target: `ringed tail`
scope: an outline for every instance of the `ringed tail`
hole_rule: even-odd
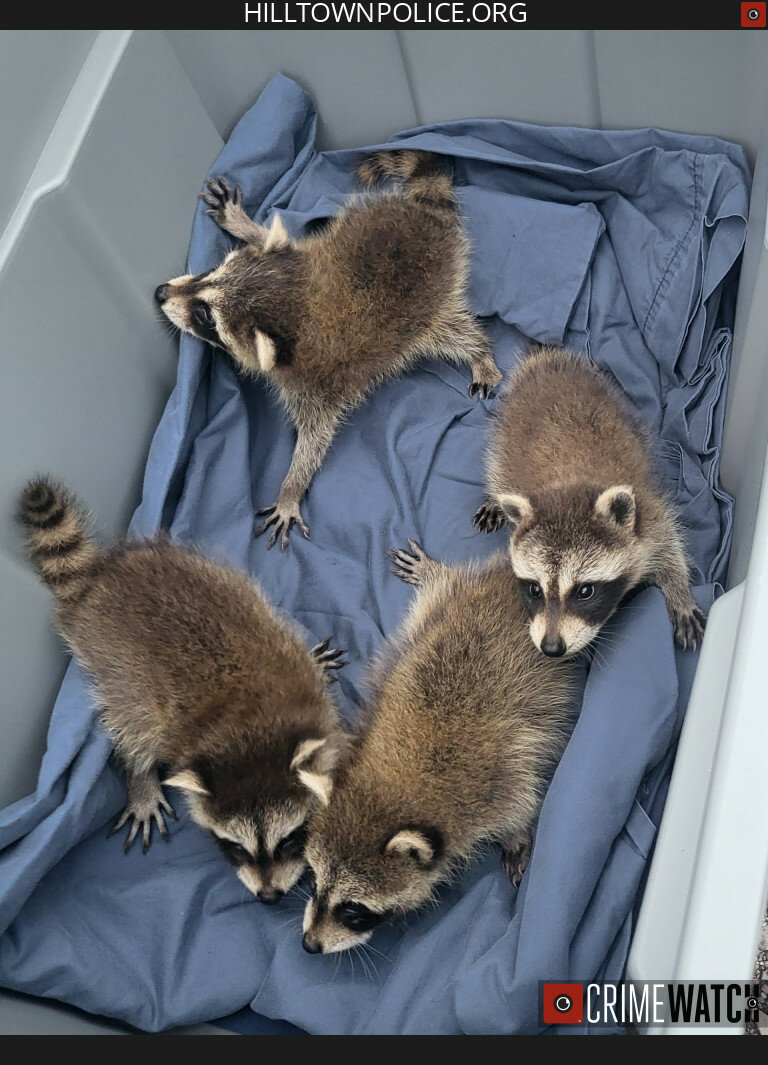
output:
[[[358,168],[358,178],[363,187],[370,188],[383,179],[393,179],[402,182],[409,198],[428,206],[456,211],[457,205],[450,176],[446,172],[440,158],[431,152],[411,149],[378,150],[365,158]]]
[[[26,531],[27,544],[31,560],[61,606],[73,605],[84,593],[89,585],[92,567],[98,556],[98,548],[90,532],[86,511],[62,485],[47,476],[30,480],[22,492],[18,516]]]

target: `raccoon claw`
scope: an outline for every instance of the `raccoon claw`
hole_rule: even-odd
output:
[[[311,649],[310,653],[320,665],[327,681],[332,682],[337,681],[338,677],[332,672],[338,670],[349,664],[340,657],[346,653],[346,649],[330,647],[330,636]]]
[[[402,580],[413,585],[419,585],[423,583],[428,569],[436,564],[423,550],[416,540],[409,539],[408,544],[412,553],[399,549],[391,549],[387,555],[396,567],[391,571]]]
[[[221,175],[206,181],[204,190],[198,196],[210,208],[205,213],[211,216],[222,228],[227,221],[227,216],[230,209],[234,209],[239,212],[242,208],[242,191],[240,186],[235,186],[234,191]]]
[[[310,530],[302,518],[297,504],[289,504],[284,506],[277,502],[271,506],[258,510],[257,516],[266,515],[266,519],[255,531],[254,536],[260,536],[272,526],[275,526],[267,545],[267,550],[271,549],[280,537],[281,543],[281,550],[285,551],[288,545],[290,532],[294,524],[297,525],[306,539],[310,539]]]
[[[130,801],[117,821],[107,834],[109,838],[125,825],[129,818],[133,818],[123,849],[125,854],[129,852],[140,830],[142,835],[142,853],[146,854],[151,843],[153,819],[159,833],[166,841],[170,841],[169,831],[163,816],[164,813],[178,821],[177,816],[173,808],[163,795],[158,784],[158,793]]]
[[[504,870],[513,886],[517,888],[520,884],[530,859],[532,846],[530,838],[526,836],[524,840],[515,842],[509,846],[502,845],[502,852],[501,857]]]
[[[507,523],[506,517],[500,507],[491,499],[486,499],[473,517],[472,521],[479,531],[488,534],[497,531]]]
[[[682,649],[696,650],[701,644],[706,625],[706,616],[702,610],[695,605],[688,611],[671,611],[675,640]]]
[[[485,400],[488,396],[491,390],[502,380],[502,376],[494,365],[484,365],[481,367],[476,367],[476,375],[468,387],[468,393],[471,398],[479,397],[481,400]]]

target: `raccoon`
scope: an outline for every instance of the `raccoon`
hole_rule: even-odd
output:
[[[89,532],[85,512],[66,490],[48,477],[28,483],[21,500],[20,517],[26,529],[31,557],[56,598],[58,627],[68,646],[93,678],[102,719],[127,773],[128,803],[112,833],[132,819],[124,846],[127,852],[141,831],[144,851],[149,847],[154,823],[162,836],[169,838],[164,815],[176,817],[162,790],[158,766],[167,766],[164,784],[182,789],[193,821],[211,834],[241,880],[265,904],[275,903],[304,872],[303,850],[308,816],[316,800],[314,776],[328,772],[344,744],[327,681],[343,663],[341,649],[330,647],[330,637],[310,651],[299,634],[273,610],[259,590],[245,576],[174,545],[166,538],[122,543],[101,552]]]
[[[167,318],[180,329],[228,352],[242,371],[264,375],[276,391],[298,433],[293,458],[276,503],[257,512],[264,519],[255,535],[271,530],[269,548],[280,538],[283,551],[294,523],[309,538],[299,505],[344,416],[362,402],[366,394],[388,377],[400,374],[420,357],[434,355],[469,364],[473,375],[468,394],[484,397],[501,379],[486,337],[467,307],[468,249],[450,179],[434,156],[421,150],[381,151],[367,158],[358,169],[362,186],[371,187],[384,177],[400,181],[400,187],[388,193],[353,200],[326,228],[302,240],[291,239],[277,213],[269,230],[251,220],[243,209],[240,188],[231,189],[223,177],[209,182],[202,196],[219,227],[246,244],[213,270],[197,276],[184,275],[158,287],[155,296]]]
[[[327,799],[311,818],[306,855],[314,881],[313,894],[305,910],[303,946],[310,953],[332,953],[367,942],[374,928],[392,915],[412,910],[432,899],[436,885],[450,877],[484,840],[501,842],[503,867],[514,884],[519,884],[530,854],[532,825],[550,777],[570,735],[576,663],[571,660],[542,660],[527,636],[527,616],[516,593],[517,579],[504,555],[469,569],[450,567],[428,557],[413,540],[409,551],[393,551],[396,574],[420,589],[400,634],[390,644],[372,674],[373,696],[362,731],[327,783]]]
[[[490,495],[474,516],[474,524],[487,533],[510,523],[513,527],[509,553],[530,622],[531,640],[547,656],[573,655],[588,646],[630,591],[643,583],[656,584],[664,595],[677,643],[683,648],[696,648],[704,635],[705,616],[691,596],[688,564],[673,504],[666,498],[654,469],[650,437],[615,386],[585,357],[561,348],[533,345],[513,372],[488,452],[487,479]]]

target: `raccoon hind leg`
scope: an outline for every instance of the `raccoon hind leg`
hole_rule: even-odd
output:
[[[429,557],[415,540],[409,539],[408,542],[411,552],[400,549],[392,549],[387,553],[394,566],[392,572],[402,580],[413,585],[422,586],[440,575],[445,568],[445,564]]]

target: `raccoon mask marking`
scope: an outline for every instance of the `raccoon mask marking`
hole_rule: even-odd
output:
[[[261,243],[249,243],[243,248],[229,253],[218,267],[199,275],[182,275],[156,288],[155,297],[166,317],[181,330],[227,352],[245,371],[268,373],[279,367],[289,366],[293,362],[296,327],[296,310],[301,301],[301,292],[297,280],[298,259],[280,218],[276,215],[272,226]]]
[[[408,824],[380,839],[370,841],[364,851],[357,849],[353,857],[342,844],[338,854],[326,847],[328,840],[323,839],[323,845],[309,843],[307,855],[314,881],[313,895],[305,909],[302,946],[309,953],[336,953],[367,942],[375,929],[395,913],[409,910],[428,900],[441,873],[444,848],[442,833],[433,827]]]
[[[307,834],[307,822],[318,797],[322,802],[330,772],[341,749],[335,737],[311,737],[300,741],[296,746],[286,774],[281,771],[282,759],[277,754],[267,762],[262,754],[257,765],[253,766],[253,786],[247,790],[239,785],[238,778],[248,779],[250,767],[228,763],[222,766],[199,764],[173,773],[164,783],[184,790],[192,819],[212,834],[223,855],[235,869],[239,879],[263,904],[274,904],[295,885],[305,870],[304,850]]]
[[[508,520],[515,528],[510,541],[509,554],[519,584],[522,601],[530,619],[530,636],[537,648],[550,657],[576,654],[591,642],[637,580],[644,553],[636,535],[636,505],[632,487],[618,484],[603,491],[584,486],[533,499],[514,493],[500,495],[498,501]]]

